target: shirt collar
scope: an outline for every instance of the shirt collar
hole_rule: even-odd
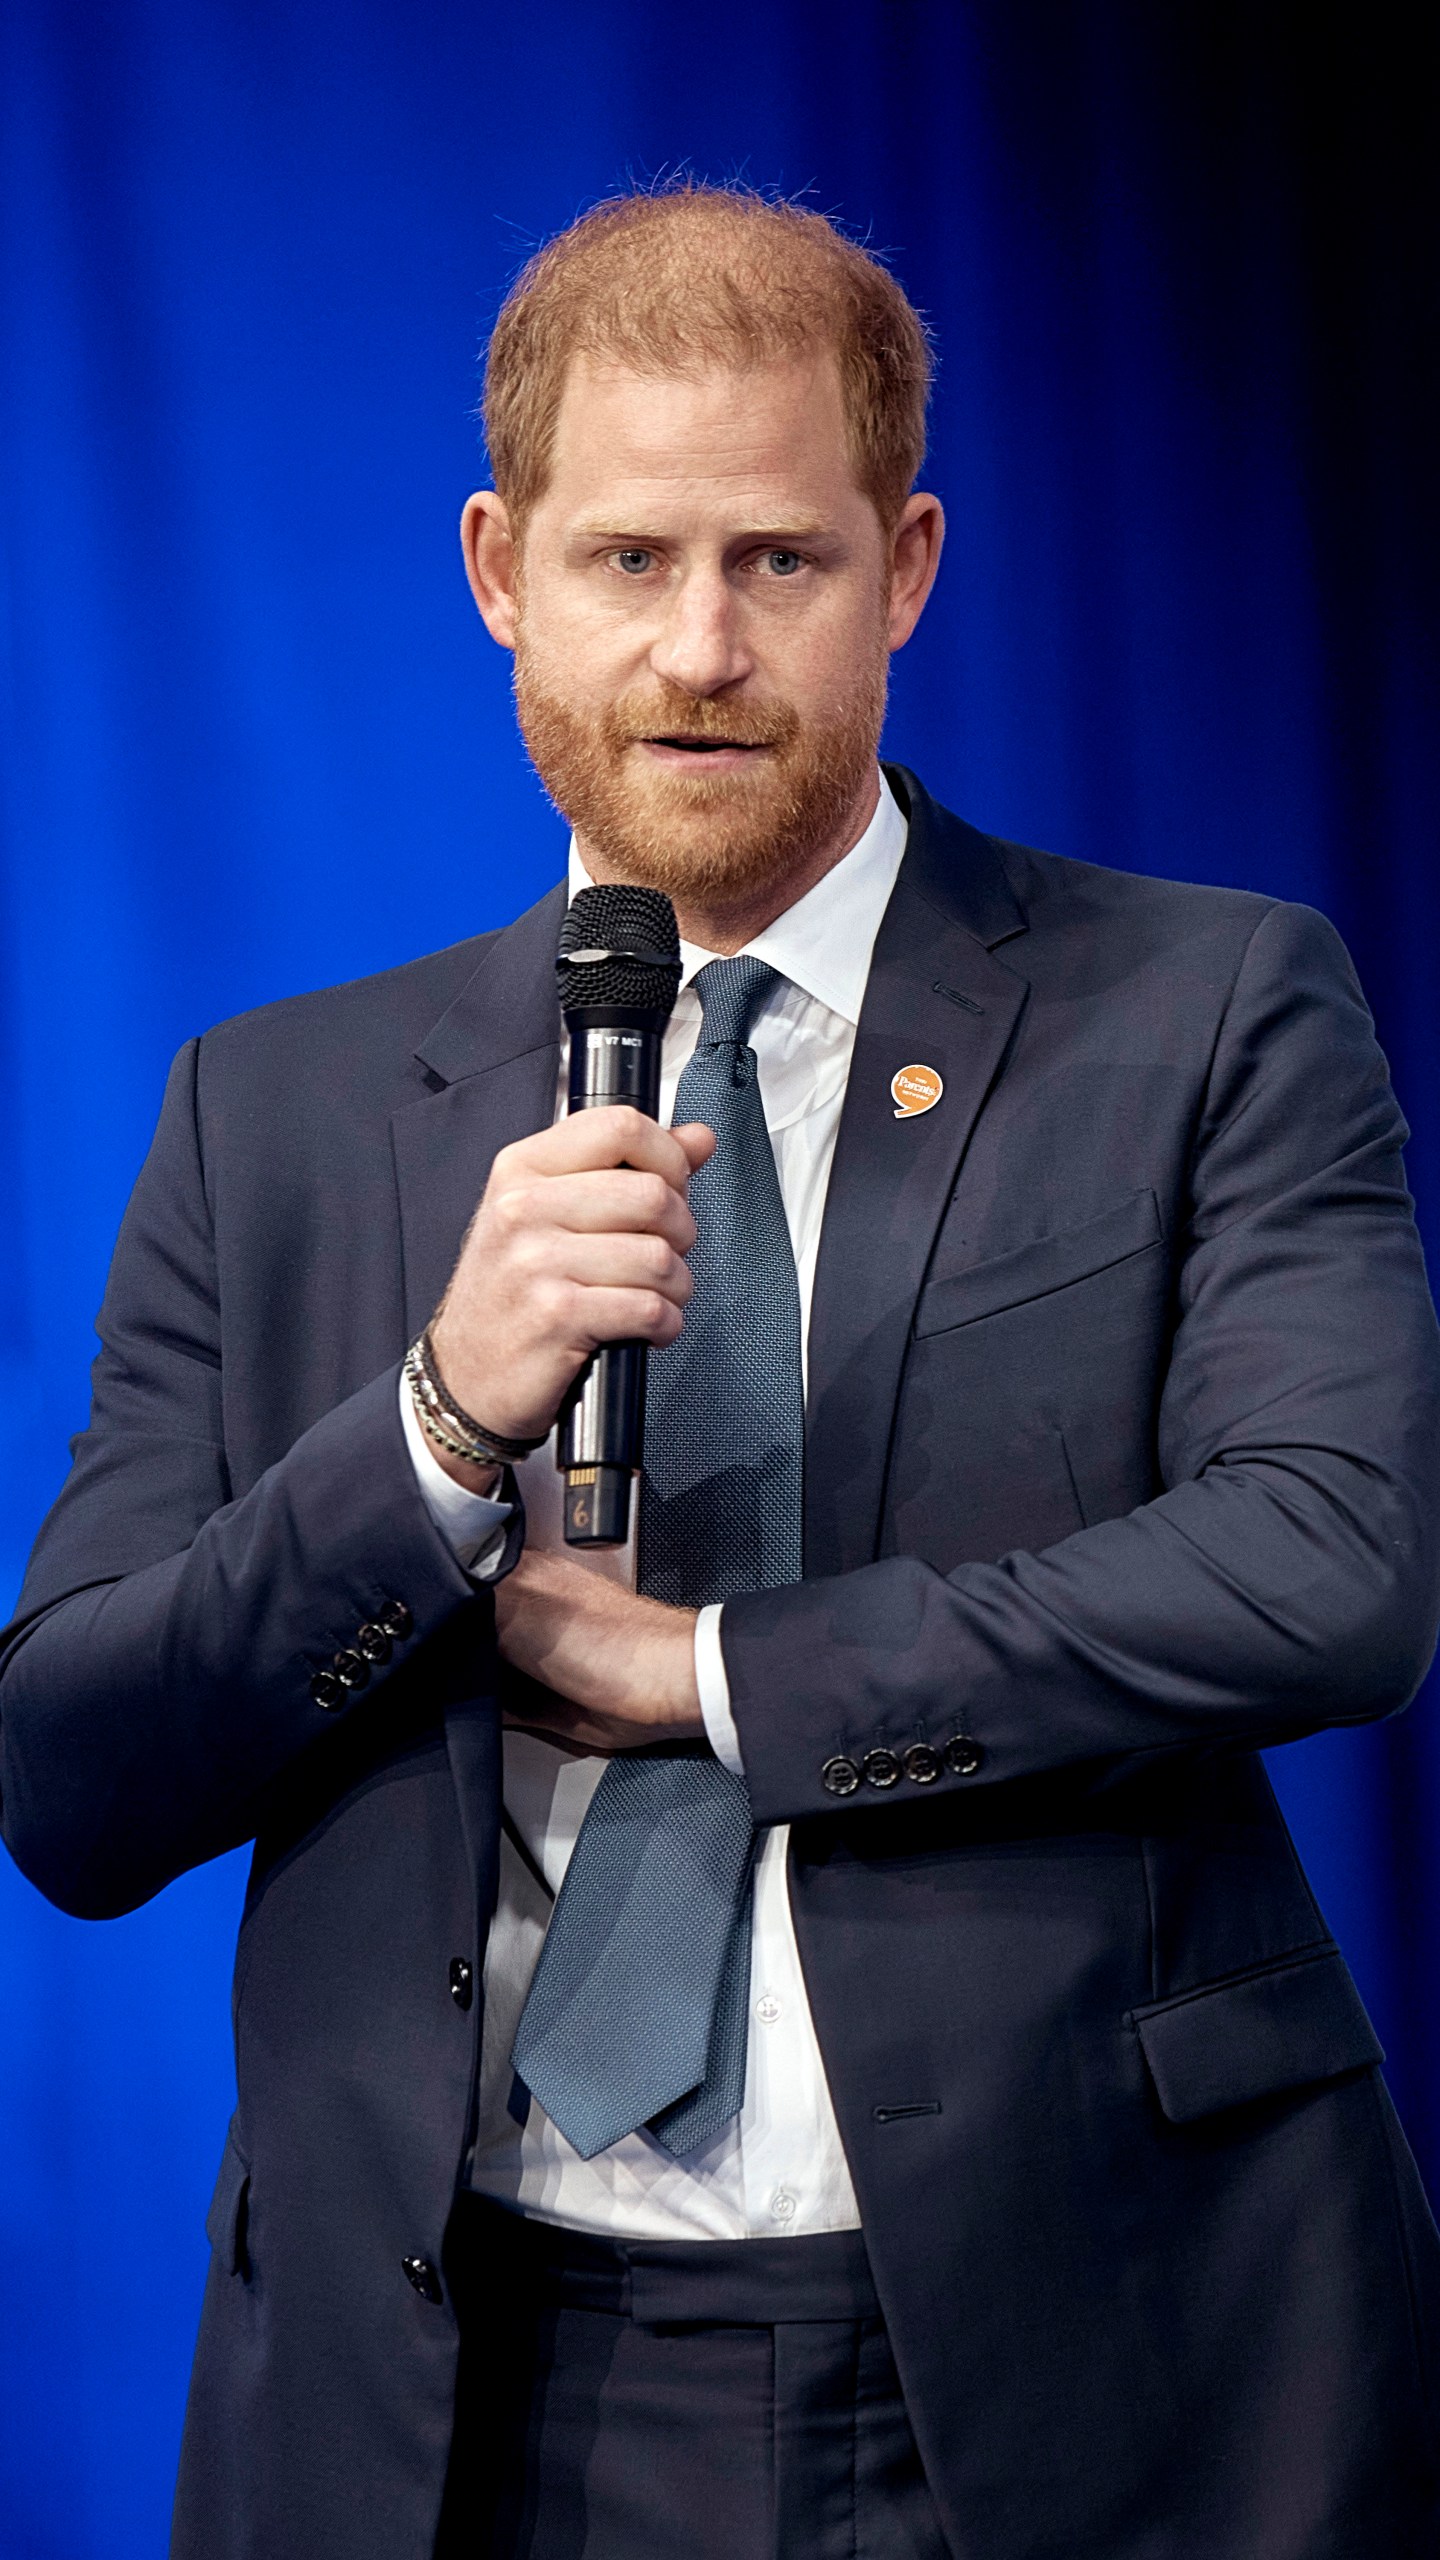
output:
[[[858,1025],[873,947],[906,847],[908,824],[882,770],[877,808],[857,844],[821,880],[744,948],[851,1025]],[[700,967],[717,955],[682,940],[682,985],[687,987]],[[591,884],[572,836],[569,851],[569,896]]]

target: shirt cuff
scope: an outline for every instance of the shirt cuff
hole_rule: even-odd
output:
[[[419,1490],[432,1520],[450,1546],[462,1568],[478,1581],[490,1580],[498,1570],[504,1550],[506,1526],[512,1516],[513,1504],[476,1494],[453,1479],[439,1463],[426,1438],[402,1370],[399,1385],[402,1426]]]
[[[731,1711],[730,1695],[720,1638],[722,1604],[708,1604],[698,1612],[694,1640],[695,1669],[700,1708],[710,1746],[719,1762],[738,1777],[744,1776],[737,1729]]]

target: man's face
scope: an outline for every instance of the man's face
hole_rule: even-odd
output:
[[[760,369],[657,378],[580,358],[572,367],[558,416],[551,481],[526,524],[515,576],[516,697],[521,726],[541,779],[603,872],[723,906],[826,851],[835,860],[869,817],[894,622],[890,542],[852,474],[835,359],[824,353]]]

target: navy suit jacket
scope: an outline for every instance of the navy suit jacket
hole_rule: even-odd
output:
[[[1309,910],[1064,862],[977,834],[896,771],[911,841],[876,947],[834,1161],[811,1319],[804,1583],[727,1603],[723,1643],[756,1820],[792,1823],[792,1904],[815,2019],[907,2402],[945,2529],[963,2560],[1431,2560],[1440,2533],[1435,2414],[1440,2245],[1377,2070],[1380,2050],[1279,1818],[1256,1748],[1402,1707],[1425,1670],[1436,1628],[1440,1362],[1383,1057],[1338,938]],[[103,1312],[92,1421],[37,1546],[0,1678],[4,1834],[25,1872],[71,1912],[117,1914],[235,1842],[256,1843],[234,1982],[240,2103],[221,2170],[175,2527],[182,2560],[425,2560],[435,2541],[458,2354],[444,2243],[474,2101],[482,1947],[495,1887],[501,1773],[492,1598],[463,1575],[418,1495],[397,1415],[397,1361],[438,1298],[496,1149],[551,1119],[559,889],[503,933],[221,1026],[183,1051],[123,1229]],[[405,1632],[333,1713],[311,1680],[391,1603]],[[934,1110],[897,1120],[890,1079],[915,1062],[944,1078]]]

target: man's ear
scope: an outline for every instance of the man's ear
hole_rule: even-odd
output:
[[[505,506],[494,490],[483,490],[470,495],[462,514],[461,539],[467,577],[480,613],[494,641],[508,649],[514,648],[516,621],[516,545]]]
[[[938,498],[918,491],[906,501],[893,538],[888,640],[891,652],[903,646],[913,632],[936,579],[944,534],[944,515]]]

